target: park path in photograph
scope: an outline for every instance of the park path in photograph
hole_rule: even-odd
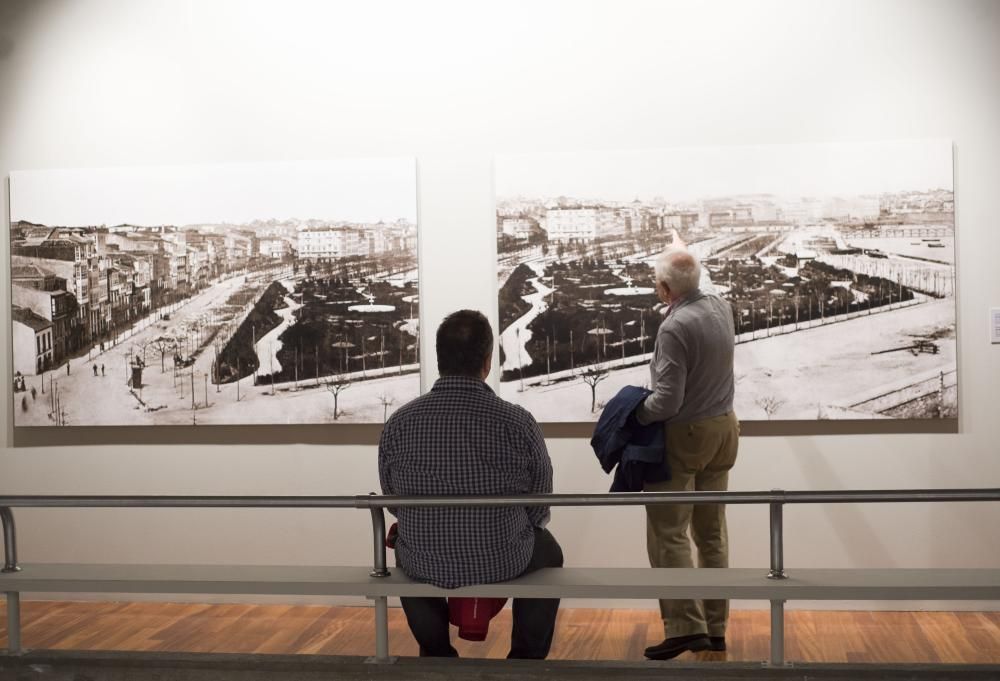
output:
[[[906,351],[886,354],[874,371],[852,371],[845,368],[867,361],[873,352],[910,345],[913,337],[948,323],[952,301],[939,300],[866,319],[859,317],[793,332],[782,333],[737,345],[736,350],[736,411],[751,420],[765,420],[769,417],[762,403],[774,410],[772,418],[811,419],[858,419],[889,418],[865,408],[864,401],[884,392],[898,393],[888,401],[894,406],[908,401],[912,396],[906,394],[906,387],[933,378],[936,382],[931,389],[937,391],[942,375],[947,392],[955,391],[955,343],[947,343],[937,356],[922,353],[915,356]],[[530,383],[530,389],[521,391],[516,381],[500,383],[500,396],[524,406],[541,421],[592,421],[590,388],[578,376],[544,386]],[[609,379],[597,384],[598,406],[613,397],[621,385],[649,385],[648,363],[620,370],[612,362],[608,367]],[[858,344],[844,344],[844,334],[857,334]],[[818,383],[827,389],[820,395],[812,387]],[[816,356],[824,358],[815,363]]]
[[[237,423],[294,423],[333,422],[333,399],[326,387],[329,377],[274,383],[254,384],[253,374],[236,382],[217,384],[212,381],[214,356],[211,347],[199,354],[191,366],[175,370],[172,357],[166,358],[163,372],[158,354],[148,346],[158,337],[180,337],[191,324],[222,303],[242,286],[245,276],[235,276],[216,283],[209,289],[178,305],[163,319],[143,321],[114,345],[68,361],[69,372],[64,365],[39,377],[27,377],[25,392],[17,394],[27,400],[27,411],[18,406],[16,426],[44,426],[56,424],[54,395],[58,397],[60,425],[199,425]],[[413,363],[385,370],[373,369],[339,376],[351,384],[338,399],[338,419],[347,422],[381,422],[384,416],[419,395],[419,365]],[[286,328],[297,304],[291,297],[285,297],[289,307],[279,312],[287,319],[255,344],[264,372],[269,369],[270,360],[280,348],[279,336]],[[132,360],[145,346],[147,350],[141,390],[130,386]],[[279,279],[285,287],[292,285],[289,279]]]

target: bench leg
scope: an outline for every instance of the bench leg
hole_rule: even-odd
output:
[[[7,619],[7,628],[8,650],[10,654],[21,654],[20,600],[19,592],[5,592],[6,599]]]
[[[374,597],[375,612],[376,642],[376,651],[374,662],[379,663],[386,663],[392,661],[389,655],[388,626],[388,608],[387,597]]]
[[[771,607],[770,630],[770,657],[768,666],[777,667],[785,665],[784,656],[784,600],[770,600]]]

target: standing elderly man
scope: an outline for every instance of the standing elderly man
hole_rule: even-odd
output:
[[[391,495],[504,495],[552,493],[552,467],[541,432],[533,417],[523,408],[500,399],[484,381],[490,372],[494,339],[488,320],[479,311],[461,310],[446,317],[436,332],[436,350],[440,377],[429,392],[404,405],[386,423],[379,444],[379,472],[383,493]],[[398,517],[398,537],[395,543],[397,562],[409,578],[447,588],[505,581],[542,567],[562,567],[562,549],[545,526],[551,516],[547,506],[467,508],[422,507],[390,509]],[[514,599],[510,658],[545,658],[550,651],[559,599]],[[449,609],[445,598],[401,598],[403,609],[422,656],[458,656],[449,638]]]
[[[731,308],[721,297],[700,290],[701,267],[696,257],[683,248],[671,247],[660,256],[655,267],[657,297],[670,306],[657,334],[650,372],[652,392],[635,411],[640,424],[665,423],[666,456],[672,479],[658,483],[646,483],[644,491],[722,491],[728,488],[728,473],[736,461],[740,425],[733,411],[735,331]],[[698,551],[699,567],[728,568],[728,547],[725,507],[720,504],[647,506],[647,550],[652,567],[693,567],[688,529]],[[645,655],[652,659],[670,659],[685,651],[725,650],[728,600],[660,600],[660,607],[666,638],[662,643],[646,648]]]

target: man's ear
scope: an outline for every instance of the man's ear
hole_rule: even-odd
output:
[[[484,381],[489,375],[491,371],[492,365],[492,359],[494,353],[490,352],[485,359],[484,365],[482,369],[482,377]]]

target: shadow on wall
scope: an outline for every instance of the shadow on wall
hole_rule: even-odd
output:
[[[0,61],[5,60],[13,54],[16,44],[15,36],[22,32],[27,19],[31,12],[36,11],[46,4],[51,6],[52,2],[25,0],[4,0],[0,5]]]
[[[0,99],[0,142],[2,142],[4,131],[8,129],[8,118],[18,99],[15,86],[17,80],[10,64],[19,44],[31,33],[33,24],[37,23],[47,12],[55,9],[62,3],[55,0],[0,0],[0,93],[4,93]],[[6,214],[0,223],[6,230]],[[0,159],[4,158],[4,149],[0,147]]]
[[[118,426],[13,428],[13,443],[14,447],[32,447],[106,445],[277,445],[300,444],[325,445],[378,445],[382,424],[309,424],[297,425],[168,426],[155,427],[143,426]]]
[[[784,437],[830,435],[872,435],[917,433],[936,434],[946,433],[950,434],[959,433],[959,423],[957,418],[925,419],[829,420],[797,420],[741,421],[741,437]],[[541,426],[545,438],[591,438],[595,423],[547,423]]]

